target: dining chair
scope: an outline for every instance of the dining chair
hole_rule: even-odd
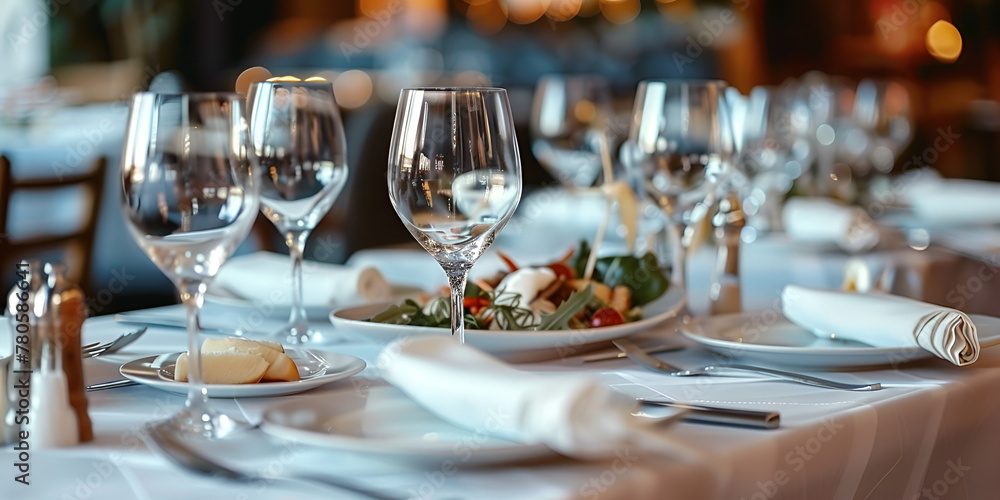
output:
[[[105,179],[106,161],[104,157],[94,158],[87,168],[74,169],[66,175],[38,176],[44,169],[42,165],[18,165],[18,171],[32,171],[32,176],[16,177],[10,157],[0,154],[0,278],[5,295],[14,282],[13,265],[20,260],[41,260],[64,263],[66,267],[66,277],[86,290],[90,290],[91,269],[94,252],[95,235]],[[50,171],[57,172],[48,165]]]

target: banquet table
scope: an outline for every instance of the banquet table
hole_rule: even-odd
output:
[[[594,376],[625,395],[781,412],[780,429],[763,430],[682,422],[661,430],[678,443],[701,452],[687,461],[625,448],[607,460],[581,461],[555,456],[485,467],[465,466],[456,451],[455,460],[409,463],[378,456],[276,439],[256,431],[205,446],[202,452],[246,470],[283,474],[289,471],[308,471],[345,477],[408,498],[602,498],[606,499],[937,498],[994,498],[1000,483],[1000,459],[994,447],[1000,440],[1000,348],[986,348],[975,365],[959,368],[935,358],[869,370],[809,373],[852,383],[881,382],[884,389],[874,392],[835,391],[757,378],[672,377],[644,370],[627,359],[582,364],[574,351],[549,360],[516,365],[520,369],[543,374],[566,373]],[[353,498],[350,493],[258,481],[239,484],[188,474],[150,450],[139,437],[141,426],[167,417],[183,405],[184,398],[143,385],[88,393],[96,440],[72,448],[31,451],[31,486],[15,483],[16,468],[8,466],[0,488],[3,498],[122,498],[167,499],[185,495],[200,498]],[[300,394],[273,398],[213,399],[219,407],[257,422],[268,406],[295,399],[322,402],[344,392],[364,393],[383,386],[375,360],[383,346],[356,332],[335,329],[328,321],[313,322],[331,340],[315,349],[357,356],[369,364],[359,375]],[[816,257],[816,266],[781,266],[786,273],[775,275],[748,268],[744,290],[746,308],[766,309],[759,316],[766,319],[780,281],[836,287],[844,256]],[[135,358],[184,349],[183,329],[154,326],[138,341],[116,354],[85,361],[86,384],[116,379],[119,365]],[[425,253],[409,251],[370,252],[355,255],[354,265],[378,263],[388,279],[423,281],[438,271]],[[661,356],[669,362],[688,367],[717,361],[714,356],[677,334],[679,319],[643,332],[643,336],[663,337],[686,347]],[[84,342],[109,340],[135,326],[103,316],[89,319],[84,326]],[[210,302],[205,311],[204,326],[232,325],[248,313]],[[776,261],[778,251],[798,252],[782,241],[760,247]],[[262,332],[281,324],[282,318],[269,317],[248,325]],[[147,312],[182,318],[182,306],[170,306]],[[692,282],[705,280],[699,260],[712,258],[701,254],[693,263]],[[692,312],[704,311],[703,290],[692,291]],[[4,445],[2,455],[8,465],[17,461],[11,446]],[[483,265],[496,264],[495,256],[486,255]],[[872,254],[869,259],[887,259],[885,254]]]

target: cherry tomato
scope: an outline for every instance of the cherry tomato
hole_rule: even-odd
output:
[[[576,278],[575,272],[572,268],[565,264],[561,262],[557,262],[548,265],[547,267],[553,271],[559,279],[566,281],[571,280]]]
[[[592,316],[590,322],[591,327],[595,328],[609,326],[619,325],[625,323],[625,317],[618,311],[611,307],[600,307]]]

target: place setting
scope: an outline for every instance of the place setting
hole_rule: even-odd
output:
[[[216,2],[182,7],[101,0],[73,6],[4,0],[0,24],[11,66],[0,82],[0,167],[0,278],[7,292],[0,335],[0,454],[10,465],[0,490],[22,498],[170,498],[601,499],[993,498],[1000,428],[1000,295],[995,258],[1000,246],[997,86],[983,72],[1000,64],[996,34],[973,23],[997,17],[989,2],[742,3],[738,2],[474,0],[310,2]]]

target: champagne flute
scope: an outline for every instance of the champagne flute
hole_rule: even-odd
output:
[[[602,136],[609,128],[613,115],[610,86],[606,80],[596,75],[548,75],[541,78],[535,92],[531,120],[532,150],[539,163],[566,188],[593,186],[602,172],[601,148]]]
[[[685,266],[687,249],[693,241],[693,226],[703,220],[714,202],[720,183],[727,175],[734,147],[732,131],[724,96],[725,82],[716,80],[649,80],[639,83],[628,138],[623,146],[622,160],[642,172],[647,193],[654,197],[668,218],[673,236],[673,258],[672,281],[686,286]]]
[[[292,264],[292,302],[289,323],[277,334],[287,342],[294,344],[322,341],[321,334],[310,329],[302,298],[302,265],[304,248],[309,235],[336,200],[347,180],[346,145],[339,111],[334,98],[332,85],[326,81],[271,81],[254,83],[249,90],[248,100],[253,146],[262,166],[261,210],[284,237],[290,253]]]
[[[167,422],[179,433],[221,437],[250,425],[240,419],[217,412],[209,406],[204,385],[199,339],[199,315],[204,302],[204,293],[222,265],[248,234],[256,217],[259,201],[258,174],[249,141],[249,132],[241,97],[236,94],[161,94],[144,92],[133,95],[122,160],[123,212],[129,233],[147,255],[174,283],[187,310],[189,366],[189,388],[186,407]]]
[[[506,91],[499,88],[413,88],[402,90],[398,105],[388,159],[388,185],[390,198],[397,213],[416,240],[437,260],[447,275],[451,291],[451,334],[464,344],[463,298],[469,270],[490,245],[513,213],[520,199],[522,188],[520,162],[512,117]]]

